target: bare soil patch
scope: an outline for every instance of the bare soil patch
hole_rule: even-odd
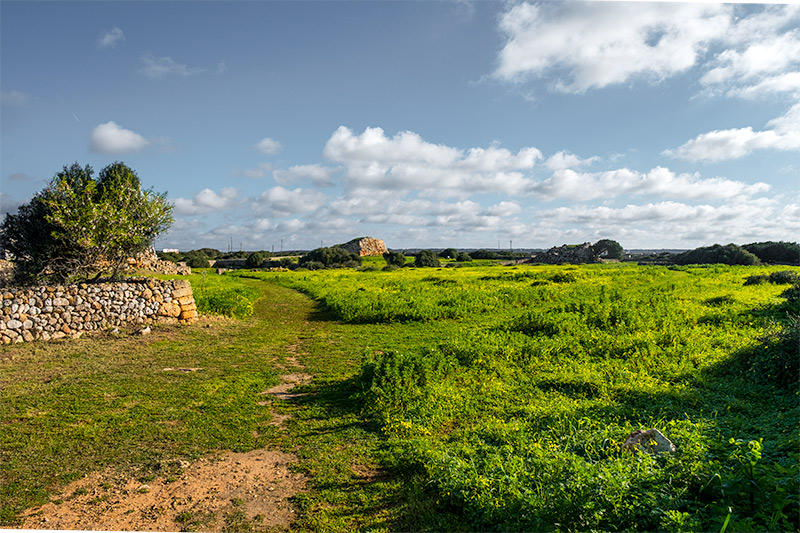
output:
[[[227,453],[218,457],[199,460],[193,463],[182,462],[180,473],[171,477],[159,477],[146,482],[127,476],[123,476],[111,469],[91,474],[67,486],[60,496],[52,497],[50,503],[25,511],[23,528],[52,529],[179,531],[183,530],[222,531],[246,524],[255,529],[288,529],[296,514],[288,498],[306,489],[306,476],[291,471],[290,465],[297,460],[295,455],[262,449],[244,453]]]
[[[303,396],[305,393],[290,392],[298,385],[306,384],[311,381],[312,377],[310,374],[302,373],[292,373],[281,376],[282,383],[261,392],[260,395],[270,395],[282,400],[286,400]]]

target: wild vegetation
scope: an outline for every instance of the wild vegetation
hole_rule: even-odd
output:
[[[418,490],[418,507],[431,500],[426,525],[435,529],[522,530],[720,530],[725,522],[731,530],[784,530],[797,528],[798,481],[798,333],[795,308],[781,297],[791,276],[764,269],[737,267],[644,267],[601,265],[577,267],[537,267],[379,272],[331,271],[307,274],[255,276],[307,292],[345,323],[384,325],[426,324],[437,329],[437,340],[374,346],[365,356],[357,381],[363,408],[381,427],[395,461]],[[621,444],[634,429],[659,428],[679,449],[674,455],[657,456],[623,451]],[[785,283],[756,285],[746,281],[755,274]]]
[[[152,189],[142,190],[140,180],[134,171],[122,163],[116,162],[103,168],[95,179],[91,166],[81,167],[77,162],[56,174],[46,188],[35,195],[31,201],[21,206],[16,214],[8,213],[0,227],[0,249],[9,251],[15,258],[13,275],[15,284],[33,284],[48,281],[82,280],[91,277],[98,278],[105,273],[117,279],[130,257],[148,248],[156,237],[172,224],[172,205],[167,202],[165,193],[155,193]]]
[[[798,337],[796,268],[756,266],[640,266],[629,264],[545,266],[381,269],[383,258],[368,258],[360,270],[200,273],[191,277],[199,310],[244,318],[197,329],[156,328],[152,341],[117,339],[0,348],[5,416],[0,441],[4,478],[2,524],[14,524],[20,510],[43,501],[62,484],[92,470],[113,464],[126,466],[140,476],[172,471],[176,463],[218,450],[280,446],[299,455],[298,467],[312,476],[309,493],[295,497],[300,530],[564,530],[781,531],[798,529]],[[294,416],[281,431],[271,427],[268,416],[256,405],[258,392],[277,382],[273,361],[286,363],[288,344],[314,378],[303,398],[280,403],[279,409]],[[676,453],[656,455],[621,449],[632,430],[657,428],[677,446]],[[160,369],[175,366],[201,367],[203,371],[176,378]],[[320,303],[316,309],[298,290]]]

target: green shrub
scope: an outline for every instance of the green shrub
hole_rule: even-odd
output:
[[[777,242],[769,241],[743,245],[742,248],[755,255],[762,261],[766,263],[784,263],[796,265],[800,265],[800,244],[793,242]]]
[[[441,266],[440,262],[435,253],[429,250],[421,250],[417,255],[415,259],[414,266],[417,267],[433,267],[437,268]]]
[[[395,251],[390,251],[383,254],[383,257],[387,264],[387,266],[403,267],[406,263],[406,259],[405,255],[401,252]]]
[[[616,241],[608,239],[602,239],[593,245],[592,248],[593,253],[597,256],[602,256],[608,259],[622,259],[623,255],[623,247]]]
[[[758,257],[739,246],[732,244],[724,245],[715,244],[712,246],[699,248],[677,255],[674,260],[676,264],[680,265],[699,264],[716,264],[739,265],[754,265],[760,263]]]
[[[744,285],[748,286],[749,285],[757,285],[766,283],[770,280],[768,275],[759,274],[757,275],[753,275],[746,277]]]
[[[362,258],[357,254],[351,253],[339,246],[316,248],[299,259],[298,264],[303,267],[308,268],[308,263],[321,263],[325,268],[338,267],[356,268],[362,264]]]
[[[210,268],[210,263],[208,258],[198,253],[193,253],[184,257],[187,265],[192,268]]]
[[[786,270],[788,271],[784,271],[772,272],[769,276],[769,282],[776,284],[795,284],[800,282],[800,275],[796,272]]]
[[[266,260],[270,258],[270,253],[265,251],[257,251],[249,254],[247,258],[245,263],[248,268],[257,268],[261,267]]]
[[[468,253],[464,252],[458,252],[455,257],[455,260],[459,262],[467,262],[472,261],[472,258]]]
[[[795,283],[792,287],[788,289],[781,293],[781,297],[786,298],[789,303],[795,305],[800,303],[800,283]]]
[[[575,272],[567,271],[558,272],[551,276],[551,281],[555,283],[573,283],[579,281],[579,276]]]

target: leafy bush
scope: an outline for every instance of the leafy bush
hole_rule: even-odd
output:
[[[455,259],[458,253],[458,251],[454,248],[447,248],[442,251],[438,254],[440,258]]]
[[[208,258],[200,252],[189,252],[184,258],[187,265],[192,268],[210,268],[210,263]]]
[[[270,253],[265,251],[257,251],[249,254],[247,258],[245,263],[248,268],[257,268],[261,267],[266,260],[270,258]]]
[[[772,326],[772,331],[761,337],[758,345],[745,350],[738,354],[738,367],[747,379],[757,382],[771,384],[781,388],[795,389],[800,378],[800,317],[792,316],[783,327],[776,324]]]
[[[383,256],[388,266],[403,267],[406,263],[406,259],[405,255],[401,252],[395,251],[389,251],[383,254]]]
[[[768,263],[784,263],[800,265],[800,244],[793,242],[777,242],[769,241],[743,245],[742,248],[755,255],[763,262]]]
[[[792,287],[784,291],[781,295],[784,298],[786,298],[788,303],[795,305],[800,303],[800,283],[795,283]]]
[[[0,247],[11,252],[15,257],[14,280],[18,284],[73,281],[99,277],[108,272],[114,279],[120,276],[129,258],[147,249],[156,237],[171,225],[173,206],[166,201],[166,195],[143,189],[135,172],[122,163],[116,162],[103,168],[96,179],[90,165],[83,167],[76,163],[56,174],[45,189],[35,195],[31,201],[21,206],[16,214],[7,213],[0,228]]]
[[[440,267],[441,265],[435,253],[429,250],[421,250],[417,255],[415,259],[414,266],[417,267]]]
[[[313,262],[322,264],[325,268],[336,267],[343,267],[354,268],[360,266],[362,262],[362,258],[357,254],[351,253],[339,246],[334,246],[330,247],[324,247],[313,250],[300,258],[298,265],[308,268],[307,264]]]
[[[608,239],[603,239],[592,245],[592,250],[596,256],[603,256],[609,259],[622,259],[623,255],[623,247],[616,241]]]
[[[757,285],[767,283],[769,280],[769,275],[758,274],[756,275],[752,275],[747,277],[744,284],[745,286],[752,285]]]
[[[189,266],[193,268],[210,268],[210,263],[209,259],[199,252],[193,251],[183,256],[183,261]]]
[[[473,259],[482,260],[489,260],[497,258],[497,254],[494,252],[486,250],[476,250],[470,253],[470,254]]]
[[[472,258],[468,253],[464,252],[458,252],[456,255],[455,260],[459,262],[468,262],[472,261]]]
[[[679,265],[700,264],[754,265],[759,264],[759,259],[755,255],[739,246],[733,244],[729,244],[724,246],[716,244],[709,247],[703,247],[679,254],[674,258],[674,262]]]
[[[159,259],[176,263],[179,261],[181,256],[179,254],[172,252],[157,252],[156,254]]]
[[[772,272],[769,276],[769,282],[776,284],[795,284],[800,282],[800,275],[796,272],[786,270],[788,271],[784,271]]]

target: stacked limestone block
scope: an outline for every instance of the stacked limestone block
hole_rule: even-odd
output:
[[[196,318],[197,313],[191,287],[187,280],[170,280],[142,279],[116,283],[88,284],[61,286],[46,286],[23,288],[7,288],[0,292],[2,307],[0,311],[0,341],[4,344],[63,338],[68,336],[77,337],[88,331],[101,330],[118,326],[165,322],[189,321]]]
[[[348,252],[357,254],[360,256],[380,256],[388,251],[383,240],[367,237],[365,238],[355,239],[341,246]]]

